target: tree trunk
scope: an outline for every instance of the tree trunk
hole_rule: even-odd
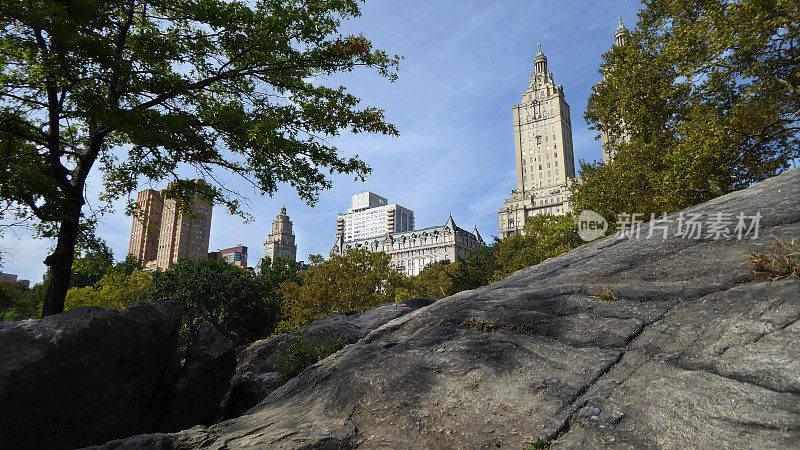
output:
[[[51,275],[44,302],[42,312],[43,317],[63,312],[66,296],[69,286],[71,275],[71,270],[79,228],[80,212],[79,206],[69,219],[62,220],[59,229],[55,251],[43,261],[49,268]]]

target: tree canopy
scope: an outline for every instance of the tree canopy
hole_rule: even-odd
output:
[[[281,292],[283,296],[282,319],[278,327],[278,332],[290,331],[332,314],[354,311],[364,311],[394,300],[397,292],[403,285],[403,276],[390,265],[390,257],[382,252],[373,252],[363,249],[351,249],[343,256],[331,254],[329,260],[325,261],[318,255],[310,255],[311,268],[300,274],[301,280],[284,282],[281,286]]]
[[[614,153],[613,163],[607,165],[581,163],[582,183],[575,183],[572,201],[576,210],[593,209],[607,217],[622,212],[657,213],[681,209],[762,180],[785,169],[793,158],[800,157],[800,9],[800,3],[787,0],[645,0],[635,29],[624,46],[614,48],[605,54],[601,70],[605,79],[595,87],[590,97],[585,116],[592,128],[628,139],[612,139],[605,151]]]
[[[75,249],[81,238],[92,234],[93,218],[87,214],[86,180],[96,168],[103,173],[102,202],[127,196],[141,185],[166,179],[178,181],[181,173],[192,172],[211,183],[205,194],[234,213],[242,213],[240,196],[216,181],[223,172],[241,176],[261,194],[273,194],[281,183],[288,183],[311,205],[330,184],[327,173],[346,173],[362,179],[370,170],[357,156],[345,157],[324,138],[346,131],[398,134],[379,109],[359,106],[359,100],[342,86],[324,86],[327,76],[364,66],[393,81],[399,58],[375,49],[363,35],[343,35],[338,31],[341,20],[360,15],[359,0],[286,1],[282,0],[101,0],[53,1],[7,0],[0,3],[0,161],[0,199],[4,212],[41,223],[43,234],[57,238],[55,250],[44,262],[53,272],[42,314],[60,313],[69,284]],[[181,208],[188,208],[200,185],[184,181],[171,184],[166,197],[178,199]]]
[[[183,317],[182,337],[187,340],[203,321],[208,321],[220,332],[228,337],[237,345],[266,337],[273,331],[279,316],[281,303],[275,286],[270,284],[278,281],[277,277],[255,276],[247,271],[221,260],[200,259],[195,261],[184,259],[166,272],[157,271],[152,274],[152,287],[146,292],[144,301],[170,300],[179,302],[184,306]],[[284,272],[288,279],[295,279],[290,273]]]

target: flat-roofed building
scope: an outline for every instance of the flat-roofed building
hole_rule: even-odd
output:
[[[352,195],[351,208],[346,212],[337,216],[337,229],[336,236],[337,240],[341,237],[346,241],[350,241],[371,238],[397,232],[409,231],[414,229],[414,211],[397,204],[389,204],[387,199],[368,191]]]
[[[235,247],[223,249],[208,254],[209,259],[219,260],[223,260],[232,265],[234,265],[243,269],[247,269],[248,251],[247,246],[240,245]]]
[[[158,252],[158,243],[164,203],[162,191],[150,189],[146,189],[137,193],[136,209],[133,221],[129,243],[129,250],[128,254],[134,256],[144,263],[155,260]]]

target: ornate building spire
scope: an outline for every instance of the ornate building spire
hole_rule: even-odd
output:
[[[618,16],[618,26],[615,33],[615,45],[619,47],[625,45],[628,37],[629,33],[628,29],[624,26],[621,15],[620,13]]]
[[[268,257],[273,262],[278,258],[284,258],[292,261],[296,261],[296,255],[297,247],[295,243],[295,236],[292,230],[293,224],[287,214],[285,206],[280,209],[280,213],[272,223],[271,231],[268,236],[264,244],[265,252],[265,257]]]
[[[534,71],[538,76],[538,74],[547,75],[547,59],[542,50],[541,45],[541,41],[538,44],[538,51],[536,56],[534,60]]]

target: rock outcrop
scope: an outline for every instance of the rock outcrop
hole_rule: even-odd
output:
[[[257,404],[273,391],[287,381],[278,375],[276,365],[281,343],[288,339],[303,338],[316,345],[326,344],[333,339],[340,339],[349,344],[355,343],[366,336],[371,331],[388,322],[434,302],[434,298],[416,298],[400,304],[387,304],[362,313],[355,312],[335,315],[322,319],[295,331],[255,342],[240,353],[235,374],[231,382],[231,387],[227,402],[227,418],[238,417]]]
[[[160,418],[161,405],[179,369],[177,350],[181,308],[177,303],[138,304],[124,311],[105,310],[100,308],[81,308],[42,319],[16,322],[0,322],[0,448],[72,448],[105,442],[112,439],[152,430]]]
[[[761,215],[758,239],[711,239],[704,234],[698,239],[676,236],[678,222],[670,223],[665,240],[659,233],[647,239],[651,225],[643,226],[641,239],[606,238],[517,273],[493,285],[452,296],[386,323],[363,339],[311,367],[270,394],[248,414],[208,427],[196,427],[176,434],[135,437],[138,442],[161,442],[167,437],[175,448],[269,447],[274,448],[350,447],[385,448],[518,448],[536,439],[554,440],[554,447],[779,448],[796,447],[800,439],[800,287],[798,279],[771,280],[752,277],[747,252],[766,250],[776,237],[787,241],[800,236],[800,172],[793,170],[736,193],[730,194],[685,211],[709,216],[720,212],[736,214]],[[460,324],[466,320],[495,323],[494,331],[480,332]]]
[[[207,323],[203,323],[188,350],[182,368],[178,359],[179,329],[182,320],[180,303],[161,302],[153,304],[142,303],[122,311],[85,307],[41,319],[16,322],[0,322],[0,448],[43,448],[52,449],[81,447],[153,431],[176,431],[199,424],[210,424],[220,418],[220,407],[235,368],[236,356],[231,342]],[[148,441],[148,448],[157,448],[156,442],[169,444],[169,440],[156,437]]]
[[[166,402],[166,412],[158,425],[161,431],[176,431],[199,424],[209,425],[219,419],[221,403],[229,388],[229,383],[236,367],[236,352],[230,340],[221,334],[209,322],[203,322],[197,331],[193,341],[187,350],[186,360]]]

